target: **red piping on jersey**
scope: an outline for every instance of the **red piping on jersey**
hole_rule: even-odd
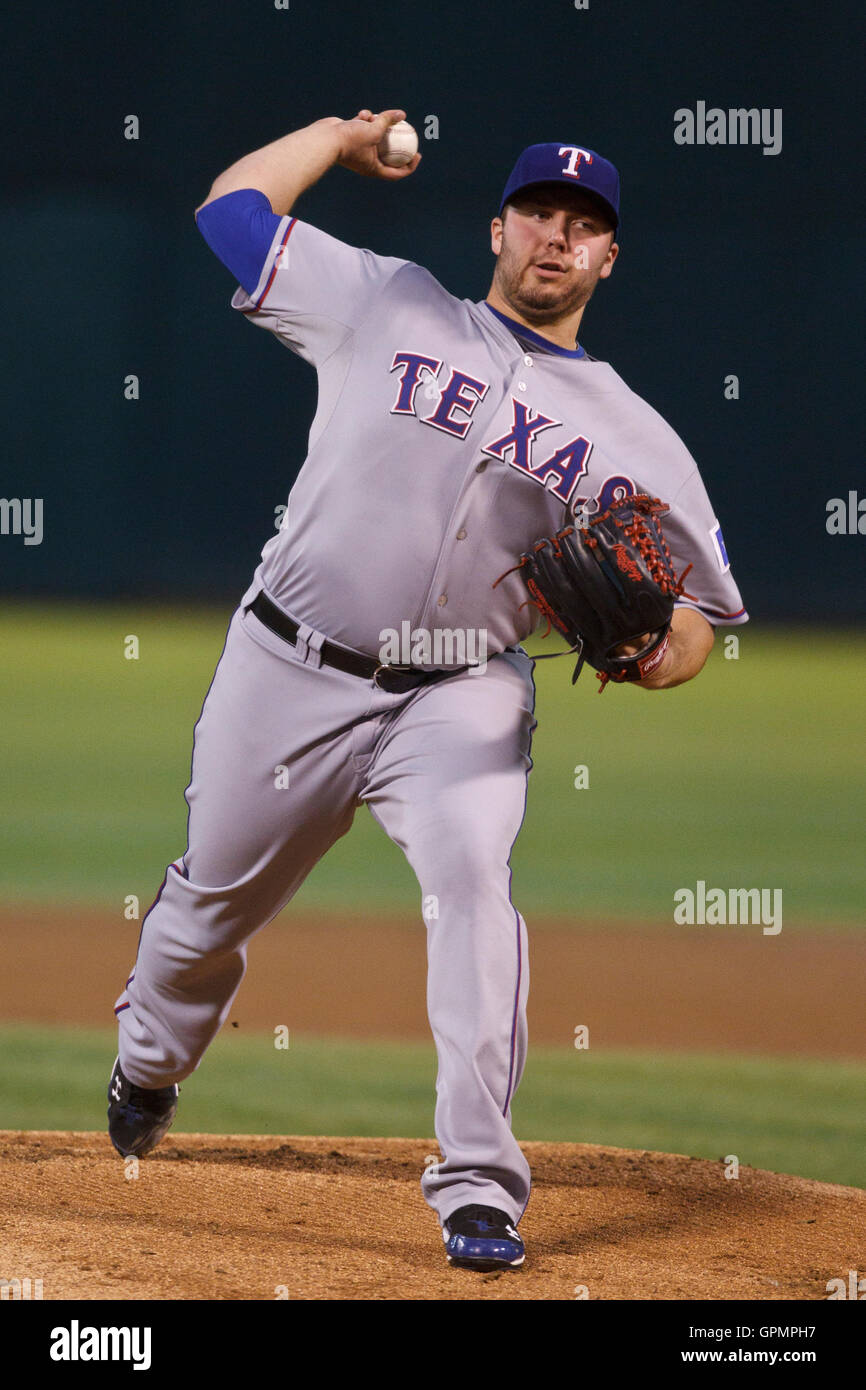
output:
[[[253,309],[245,312],[257,312],[261,307],[272,285],[278,266],[280,256],[286,245],[293,229],[297,222],[297,218],[292,218],[287,228],[279,248],[274,258],[274,262],[266,285],[258,301],[254,304]]]
[[[717,614],[712,612],[708,605],[700,605],[699,600],[695,599],[692,601],[704,608],[707,613],[722,620],[727,619],[733,619],[743,615],[746,611],[745,606],[740,609],[733,613],[727,613]]]

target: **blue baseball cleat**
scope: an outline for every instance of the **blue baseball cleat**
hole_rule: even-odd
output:
[[[115,1149],[124,1157],[131,1156],[142,1157],[154,1149],[168,1131],[176,1114],[179,1091],[177,1084],[157,1089],[146,1089],[134,1085],[123,1075],[118,1058],[115,1062],[108,1090],[108,1132]]]
[[[515,1227],[506,1213],[499,1209],[481,1205],[468,1205],[458,1209],[447,1218],[443,1226],[443,1234],[448,1262],[455,1266],[485,1271],[515,1268],[523,1264],[525,1257],[524,1245]]]

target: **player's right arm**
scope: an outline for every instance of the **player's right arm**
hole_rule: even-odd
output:
[[[206,199],[196,210],[196,215],[208,204],[232,192],[249,189],[257,190],[267,197],[274,213],[282,216],[288,213],[301,194],[314,184],[337,163],[362,175],[394,181],[405,178],[417,168],[421,156],[417,153],[409,164],[401,168],[392,168],[382,163],[376,150],[388,128],[405,118],[406,112],[392,108],[377,115],[363,108],[355,118],[326,117],[287,135],[241,158],[216,178]]]
[[[377,117],[363,109],[354,120],[324,119],[242,159],[217,178],[206,201],[196,210],[197,227],[210,247],[234,275],[239,285],[231,305],[317,368],[361,325],[390,280],[407,262],[350,245],[301,220],[289,210],[297,197],[337,161],[359,173],[385,178],[404,177],[417,167],[419,156],[401,170],[382,165],[376,150],[386,129],[404,116],[402,110],[388,110]]]

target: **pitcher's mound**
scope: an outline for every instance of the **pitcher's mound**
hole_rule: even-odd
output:
[[[447,1267],[437,1221],[420,1196],[419,1177],[436,1154],[433,1140],[172,1135],[138,1166],[115,1155],[106,1136],[92,1133],[0,1131],[0,1185],[5,1213],[0,1234],[0,1276],[41,1281],[44,1299],[576,1299],[825,1299],[829,1280],[844,1280],[862,1263],[866,1191],[741,1167],[738,1177],[725,1177],[725,1163],[665,1154],[570,1144],[524,1143],[533,1174],[533,1194],[520,1230],[528,1244],[523,1270],[485,1275]]]

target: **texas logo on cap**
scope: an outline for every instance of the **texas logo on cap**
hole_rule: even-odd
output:
[[[499,214],[507,202],[517,193],[540,184],[563,182],[575,186],[592,195],[601,205],[616,231],[620,231],[620,180],[618,171],[612,163],[591,149],[567,142],[551,142],[528,146],[519,156],[506,184],[500,203]]]

